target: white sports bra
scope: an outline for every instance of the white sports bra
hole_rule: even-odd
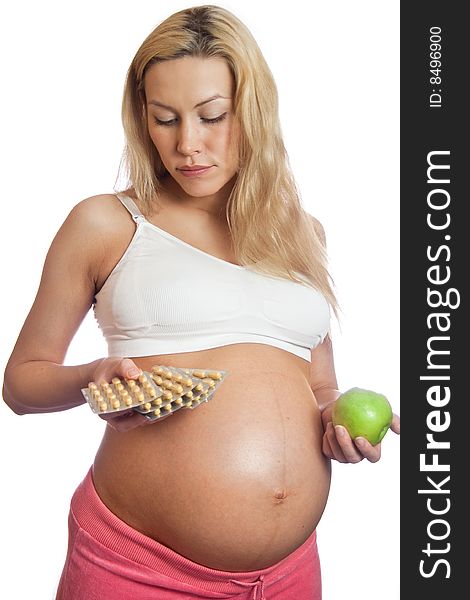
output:
[[[330,319],[329,305],[323,295],[309,285],[258,273],[248,267],[233,264],[200,250],[147,221],[131,198],[121,193],[116,195],[132,216],[136,224],[135,234],[125,252],[95,297],[94,314],[107,342],[110,356],[134,357],[195,351],[238,343],[255,343],[275,346],[310,361],[312,349],[322,342],[328,331]]]

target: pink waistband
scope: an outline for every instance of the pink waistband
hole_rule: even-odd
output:
[[[278,580],[292,571],[304,554],[311,555],[316,545],[316,532],[314,531],[304,543],[288,556],[271,566],[260,570],[243,572],[233,572],[214,569],[196,563],[132,528],[112,513],[100,499],[93,484],[91,467],[86,476],[74,493],[71,503],[71,510],[80,527],[101,544],[120,555],[172,578],[199,585],[204,581],[206,589],[217,591],[220,584],[224,583],[224,590],[229,591],[226,586],[233,582],[233,593],[239,591],[239,584],[250,583],[255,579],[262,580],[269,574],[271,580]]]

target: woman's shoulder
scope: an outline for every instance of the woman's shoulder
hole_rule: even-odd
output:
[[[101,218],[108,218],[121,213],[123,207],[116,194],[112,193],[103,193],[87,197],[78,202],[71,211],[85,218],[90,217],[94,219]]]
[[[135,230],[135,223],[130,217],[129,213],[114,193],[104,193],[87,197],[75,204],[57,233],[52,244],[53,248],[58,250],[60,255],[71,255],[77,263],[81,262],[94,273],[106,261],[108,256],[122,255],[124,246],[132,236]]]
[[[105,230],[115,229],[120,223],[129,222],[129,215],[115,193],[103,193],[87,197],[77,203],[72,209],[69,215],[68,220],[77,227],[85,227],[94,230]],[[130,195],[127,191],[125,195]]]

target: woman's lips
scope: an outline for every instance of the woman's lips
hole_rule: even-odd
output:
[[[209,171],[212,167],[212,166],[200,166],[195,167],[187,168],[182,168],[178,169],[181,173],[183,175],[186,177],[195,177],[203,175]]]

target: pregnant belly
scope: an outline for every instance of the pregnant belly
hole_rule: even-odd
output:
[[[325,507],[330,482],[330,465],[321,452],[322,431],[319,411],[308,382],[309,363],[285,351],[255,344],[238,344],[202,352],[154,357],[139,362],[144,370],[155,364],[223,369],[230,372],[213,398],[193,411],[183,410],[159,422],[120,434],[108,427],[94,464],[94,480],[98,493],[106,505],[125,522],[191,560],[212,568],[231,571],[243,571],[264,568],[282,559],[303,543],[315,528]]]

